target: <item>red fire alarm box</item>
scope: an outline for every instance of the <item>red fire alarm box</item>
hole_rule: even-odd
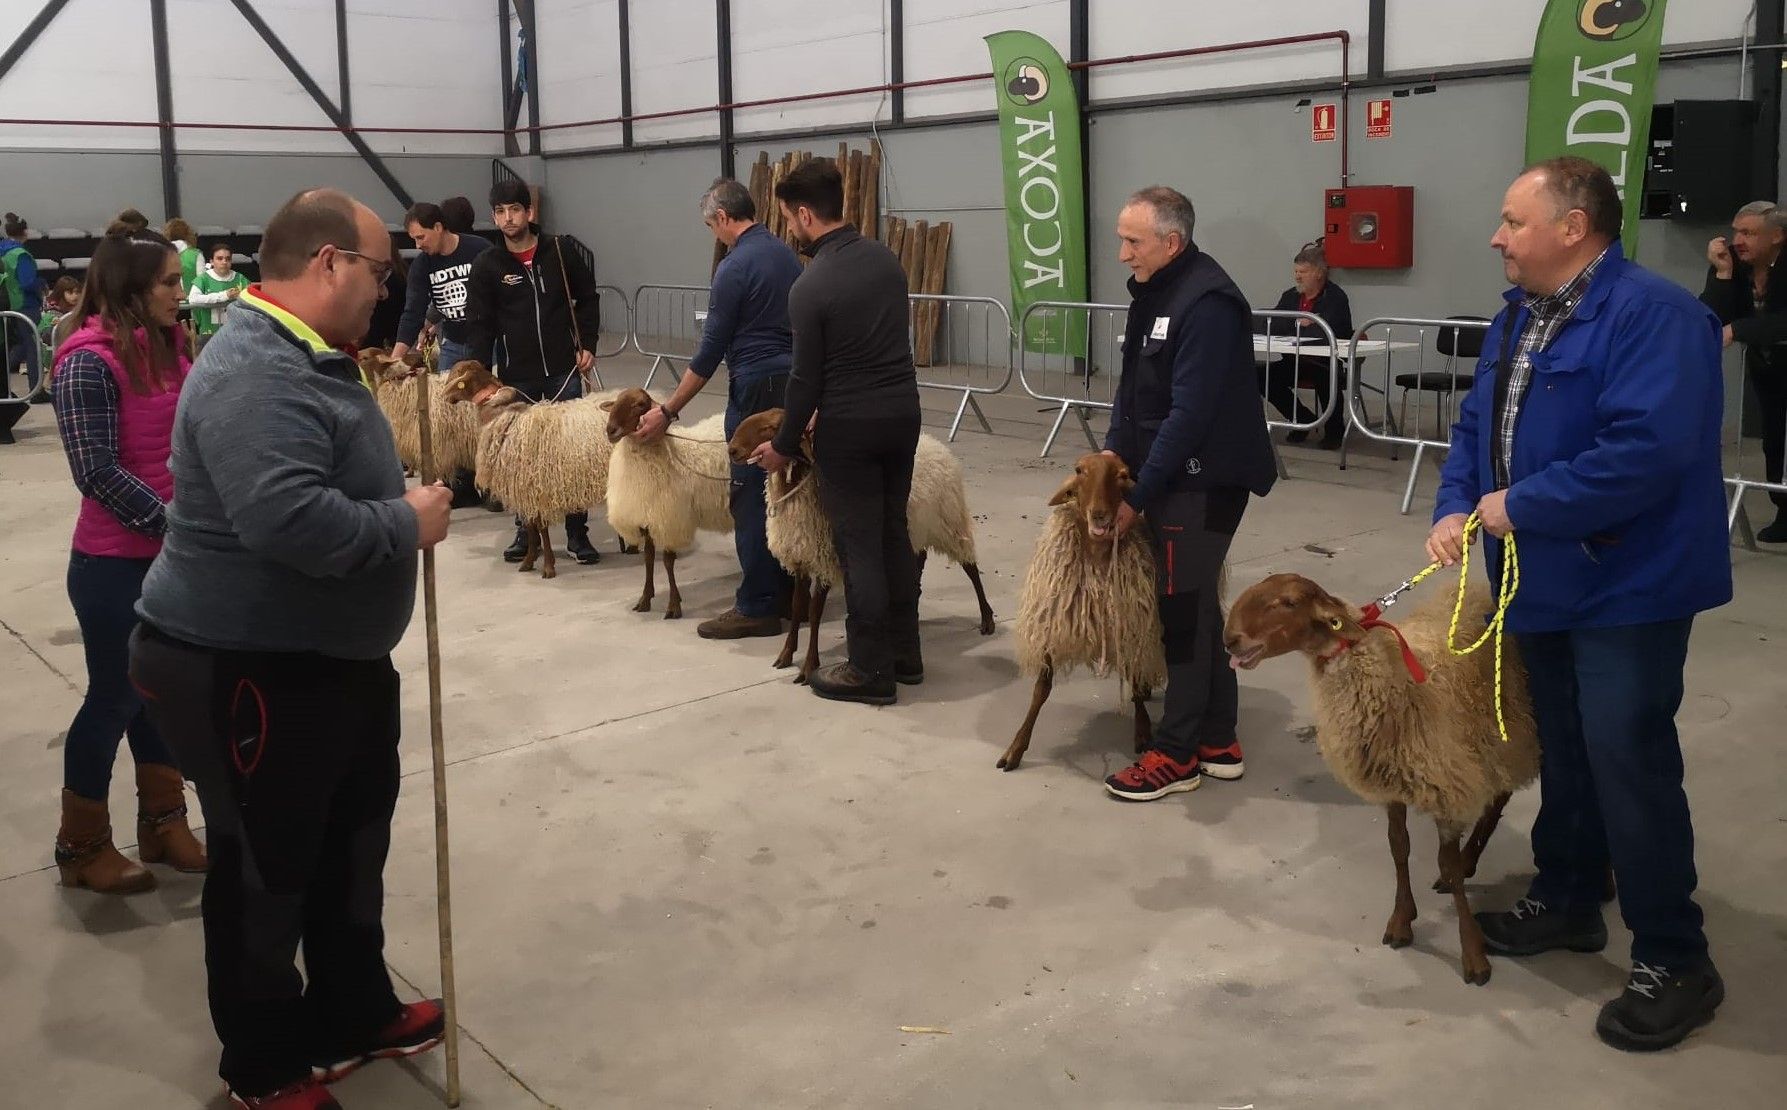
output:
[[[1326,190],[1324,213],[1324,248],[1329,265],[1338,268],[1407,268],[1413,265],[1413,224],[1414,188],[1406,186],[1360,186]]]

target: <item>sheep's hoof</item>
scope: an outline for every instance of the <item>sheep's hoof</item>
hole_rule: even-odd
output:
[[[1392,923],[1387,929],[1382,940],[1383,945],[1396,949],[1412,946],[1412,925]]]
[[[1007,772],[1014,771],[1019,768],[1022,759],[1021,755],[1014,757],[1010,757],[1002,756],[997,762],[996,767],[1001,770]]]
[[[549,580],[557,577],[556,569],[544,569],[541,574],[542,579],[546,579]]]
[[[682,618],[683,612],[680,606],[672,606],[666,609],[664,616],[664,620],[676,620]]]
[[[791,656],[787,655],[783,655],[778,657],[772,665],[774,669],[786,669],[794,665]]]
[[[652,603],[652,599],[648,596],[643,596],[633,607],[633,611],[642,613],[651,611]]]
[[[1480,955],[1473,958],[1467,955],[1464,959],[1463,966],[1463,978],[1467,984],[1479,986],[1488,984],[1491,978],[1491,966],[1486,956]]]
[[[809,673],[804,668],[794,677],[794,684],[804,686],[809,684]]]
[[[528,574],[534,572],[535,566],[531,563],[525,562],[517,566],[517,572],[523,574]]]
[[[995,622],[993,617],[990,613],[983,616],[979,629],[980,634],[984,636],[989,636],[994,634],[996,630]]]
[[[1444,894],[1449,894],[1453,893],[1453,888],[1444,878],[1436,879],[1432,886],[1432,890],[1437,893]]]

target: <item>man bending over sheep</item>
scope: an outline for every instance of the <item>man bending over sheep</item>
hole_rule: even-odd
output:
[[[1146,801],[1197,788],[1205,774],[1227,780],[1240,779],[1244,767],[1237,735],[1238,687],[1222,646],[1221,571],[1250,494],[1266,495],[1276,480],[1276,470],[1258,392],[1251,345],[1251,311],[1247,300],[1219,264],[1192,242],[1195,214],[1190,200],[1173,189],[1156,185],[1133,195],[1118,217],[1119,258],[1134,274],[1122,356],[1123,364],[1105,452],[1122,458],[1136,478],[1116,516],[1119,536],[1146,514],[1153,539],[1167,672],[1164,712],[1150,747],[1136,763],[1106,779],[1106,790],[1124,800]]]
[[[1600,909],[1609,862],[1632,943],[1633,970],[1625,993],[1601,1009],[1596,1032],[1614,1047],[1635,1051],[1668,1048],[1711,1019],[1724,994],[1703,931],[1681,750],[1675,724],[1693,615],[1733,597],[1719,447],[1723,399],[1718,320],[1685,291],[1626,260],[1620,244],[1622,202],[1607,171],[1578,157],[1533,165],[1510,186],[1492,242],[1514,287],[1486,337],[1474,381],[1454,427],[1427,547],[1430,557],[1451,564],[1461,557],[1465,520],[1475,510],[1489,535],[1483,560],[1494,575],[1502,556],[1500,536],[1518,535],[1519,589],[1505,619],[1525,662],[1541,748],[1541,806],[1532,833],[1537,876],[1511,912],[1477,913],[1490,952],[1525,957],[1554,949],[1598,953],[1608,940]]]
[[[788,313],[788,293],[803,270],[793,251],[756,221],[756,206],[748,190],[735,179],[718,179],[701,197],[700,208],[705,226],[730,250],[713,274],[702,342],[670,399],[646,413],[635,436],[649,444],[663,435],[724,360],[728,370],[728,395],[724,426],[728,441],[747,416],[782,407],[792,363],[792,341]],[[765,492],[766,472],[756,465],[732,463],[730,501],[736,550],[743,574],[732,609],[699,625],[696,633],[706,639],[732,639],[781,635],[780,611],[792,583],[768,548]]]

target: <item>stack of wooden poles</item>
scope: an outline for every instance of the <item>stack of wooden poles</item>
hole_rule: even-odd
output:
[[[912,293],[943,294],[953,225],[945,221],[932,225],[921,219],[910,224],[904,218],[882,215],[880,185],[883,156],[879,141],[871,140],[868,151],[850,150],[846,142],[838,145],[836,160],[844,181],[844,220],[856,226],[862,234],[880,239],[899,257]],[[792,247],[798,247],[774,198],[774,187],[799,164],[815,156],[811,151],[792,151],[773,163],[763,151],[751,168],[748,184],[761,223]],[[915,360],[919,366],[932,366],[942,305],[927,301],[916,308],[913,319]],[[715,256],[715,266],[723,255],[723,247]]]

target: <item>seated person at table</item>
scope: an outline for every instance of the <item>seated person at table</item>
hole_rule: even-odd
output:
[[[1328,265],[1320,242],[1305,245],[1293,258],[1293,286],[1282,294],[1274,310],[1313,312],[1329,325],[1337,341],[1344,342],[1352,336],[1353,326],[1347,293],[1329,279]],[[1313,388],[1318,404],[1326,406],[1330,391],[1329,358],[1286,355],[1259,369],[1261,394],[1289,421],[1307,424],[1318,415],[1303,404],[1296,394],[1300,379]],[[1340,445],[1346,426],[1344,407],[1337,408],[1323,425],[1322,448],[1333,449]],[[1273,336],[1289,335],[1296,326],[1292,321],[1270,318],[1266,322]],[[1294,445],[1307,441],[1308,430],[1295,430],[1286,439]],[[1304,326],[1301,337],[1305,343],[1313,341],[1311,330]],[[1327,339],[1316,331],[1315,338]]]

